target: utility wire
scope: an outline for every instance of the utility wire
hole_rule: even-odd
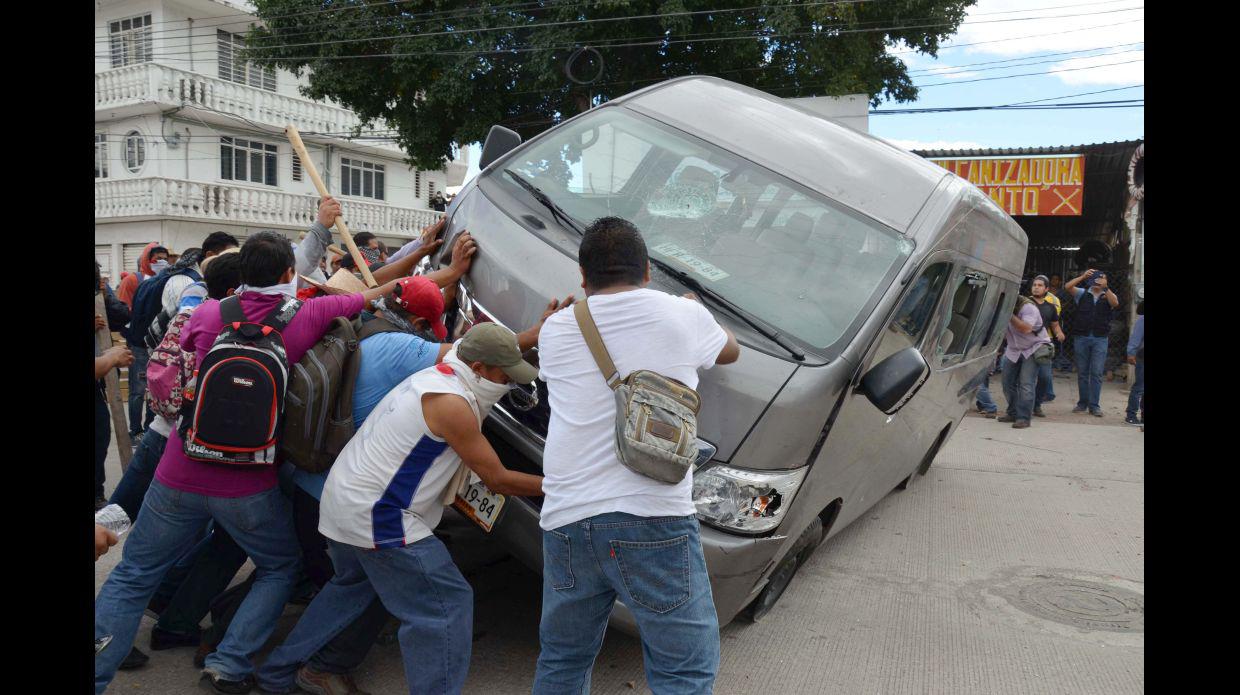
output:
[[[956,25],[948,20],[926,24],[854,29],[847,29],[852,24],[824,25],[814,32],[780,34],[774,33],[744,36],[691,39],[671,39],[665,36],[649,41],[610,43],[591,43],[596,48],[615,48],[645,46],[663,46],[682,43],[702,43],[731,40],[767,40],[792,36],[812,36],[822,38],[845,34],[883,32]],[[730,10],[700,11],[659,15],[607,18],[480,29],[469,29],[413,34],[369,37],[300,44],[264,46],[259,48],[288,48],[302,46],[318,46],[363,41],[426,37],[507,29],[524,29],[554,26],[588,24],[691,14],[733,12],[756,9],[749,7]],[[569,45],[539,47],[518,45],[502,48],[466,51],[441,51],[399,52],[347,55],[326,55],[284,57],[280,60],[303,61],[393,57],[445,56],[471,56],[506,53],[566,50],[577,45]],[[1143,10],[1143,6],[1091,12],[958,22],[959,26],[1007,22],[1033,21]],[[160,53],[158,57],[168,57],[187,53]],[[96,57],[106,58],[111,54]]]

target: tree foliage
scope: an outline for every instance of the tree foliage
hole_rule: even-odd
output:
[[[904,45],[931,56],[955,32],[973,0],[881,0],[822,2],[801,0],[437,0],[253,0],[263,26],[253,28],[248,36],[249,56],[260,63],[310,75],[304,95],[316,99],[331,98],[356,112],[368,125],[382,118],[392,127],[414,166],[436,170],[450,156],[452,144],[483,140],[492,124],[506,125],[528,138],[592,105],[683,74],[714,75],[787,98],[866,93],[875,106],[886,100],[910,102],[918,95],[902,61],[886,52],[887,46]]]

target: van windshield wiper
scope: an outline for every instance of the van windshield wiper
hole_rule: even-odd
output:
[[[799,350],[785,339],[780,332],[759,323],[765,324],[766,322],[736,305],[715,291],[707,287],[687,272],[674,267],[667,263],[653,257],[649,257],[650,262],[695,291],[710,298],[727,309],[759,333],[785,349],[798,361],[805,361],[805,354]]]
[[[511,169],[504,169],[504,173],[508,174],[511,178],[528,192],[538,202],[547,208],[552,214],[554,218],[580,235],[584,236],[584,232],[576,222],[557,204],[543,191],[526,180]]]

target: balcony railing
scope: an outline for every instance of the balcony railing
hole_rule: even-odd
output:
[[[318,198],[312,195],[260,189],[244,186],[149,177],[123,180],[98,180],[95,184],[95,219],[139,217],[166,217],[196,219],[259,226],[306,229],[313,223],[317,212]],[[436,222],[444,214],[431,210],[401,207],[351,200],[341,200],[343,214],[352,232],[368,232],[384,236],[413,237],[424,227]]]
[[[142,63],[95,73],[95,109],[126,106],[149,102],[172,106],[195,105],[208,109],[237,115],[253,121],[282,128],[291,123],[302,131],[337,133],[347,131],[360,124],[360,119],[350,110],[305,99],[286,96],[258,88],[154,63]],[[378,122],[372,128],[387,129],[386,123]]]

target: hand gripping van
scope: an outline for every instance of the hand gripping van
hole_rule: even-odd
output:
[[[495,321],[519,330],[537,321],[549,298],[581,293],[577,254],[582,229],[599,216],[618,215],[635,223],[647,241],[652,269],[651,287],[673,293],[696,292],[719,322],[734,331],[743,349],[739,362],[702,373],[698,452],[693,493],[720,623],[766,614],[815,547],[928,468],[962,419],[996,354],[1015,301],[1028,238],[1014,220],[972,185],[935,165],[874,137],[852,131],[776,97],[716,78],[688,77],[664,82],[595,107],[523,143],[515,132],[494,126],[483,146],[480,174],[462,189],[449,209],[445,249],[466,228],[481,248],[447,318],[455,338],[478,321]],[[548,420],[546,387],[540,381],[533,390],[511,394],[495,407],[484,431],[509,468],[538,473]],[[528,566],[541,571],[540,498],[501,497],[475,485],[457,504]],[[635,631],[628,609],[617,604],[612,624]]]

